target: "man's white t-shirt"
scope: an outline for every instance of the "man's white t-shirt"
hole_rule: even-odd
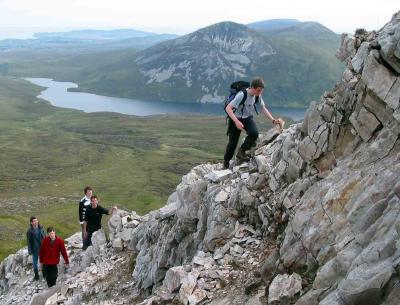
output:
[[[231,106],[237,110],[234,113],[236,117],[241,118],[246,118],[252,115],[253,115],[254,109],[254,105],[256,101],[256,96],[253,96],[249,94],[249,89],[245,89],[247,90],[247,97],[243,104],[244,105],[239,107],[239,105],[242,100],[244,96],[244,94],[242,91],[238,92],[233,100],[228,104]],[[259,97],[259,103],[261,106],[265,106],[265,104],[263,100],[261,94]]]

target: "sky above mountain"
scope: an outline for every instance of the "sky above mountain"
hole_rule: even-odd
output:
[[[372,1],[358,0],[343,0],[329,1],[307,0],[298,1],[292,0],[269,1],[263,0],[253,0],[245,4],[240,0],[204,0],[200,1],[164,0],[142,1],[122,0],[0,0],[0,39],[13,37],[18,38],[25,38],[35,32],[46,31],[59,31],[75,29],[92,28],[101,29],[132,28],[160,33],[170,33],[183,34],[191,32],[205,26],[222,21],[232,21],[245,24],[262,20],[280,18],[293,18],[302,21],[316,21],[321,23],[337,33],[348,32],[353,33],[356,28],[362,27],[368,30],[377,30],[383,26],[399,8],[398,0],[384,0],[384,5]]]

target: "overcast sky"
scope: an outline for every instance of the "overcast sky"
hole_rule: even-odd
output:
[[[0,0],[0,39],[9,36],[17,36],[18,32],[54,31],[83,28],[111,29],[118,28],[131,28],[162,33],[168,33],[185,34],[205,26],[222,21],[232,21],[244,24],[262,20],[280,18],[293,18],[302,21],[316,21],[321,23],[337,33],[348,32],[353,33],[355,29],[360,27],[370,30],[381,28],[400,7],[399,0],[368,1],[364,0],[332,0],[328,1],[320,0],[280,0],[276,1],[260,0],[245,1],[241,0],[154,0],[148,1],[122,0]]]

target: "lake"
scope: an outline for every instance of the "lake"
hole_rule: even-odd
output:
[[[132,99],[102,96],[95,94],[79,92],[69,92],[68,88],[78,88],[77,84],[69,82],[60,82],[45,78],[24,78],[28,81],[34,84],[45,88],[38,97],[50,102],[53,106],[81,110],[85,112],[115,112],[125,114],[140,116],[145,116],[172,113],[188,113],[218,115],[226,115],[221,104],[182,103],[168,102],[152,102]],[[291,117],[294,121],[303,120],[306,109],[299,108],[268,107],[274,116],[280,116]]]

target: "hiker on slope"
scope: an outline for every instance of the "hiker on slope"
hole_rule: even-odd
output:
[[[58,266],[60,259],[60,253],[63,257],[65,262],[66,268],[69,264],[69,260],[65,246],[64,240],[57,236],[54,227],[48,227],[47,230],[48,235],[43,241],[39,252],[40,262],[42,265],[42,269],[43,275],[47,282],[49,288],[56,284],[58,273]]]
[[[32,255],[32,260],[34,272],[34,276],[33,280],[37,281],[38,279],[39,281],[38,264],[39,252],[41,245],[42,241],[45,237],[45,233],[43,227],[39,224],[38,219],[34,216],[33,215],[30,219],[30,226],[28,230],[27,231],[27,237],[28,251],[29,255]]]
[[[250,85],[250,88],[244,89],[238,92],[232,101],[226,106],[225,110],[229,117],[228,128],[228,132],[229,140],[224,157],[224,167],[225,169],[229,168],[229,162],[233,157],[242,130],[245,130],[247,134],[245,140],[239,149],[236,156],[239,163],[246,161],[248,157],[245,150],[249,150],[255,143],[259,134],[256,124],[253,118],[253,112],[255,109],[255,103],[260,104],[261,109],[267,118],[271,120],[273,124],[278,125],[280,132],[282,129],[285,122],[281,119],[275,119],[266,107],[261,95],[264,89],[264,82],[262,78],[258,77],[253,79]]]
[[[98,197],[94,194],[91,198],[91,205],[87,208],[84,219],[83,230],[83,234],[84,238],[83,243],[83,250],[85,250],[92,245],[92,241],[91,241],[93,233],[101,229],[102,225],[101,226],[102,215],[110,215],[118,209],[115,205],[111,210],[104,208],[98,204],[99,202]]]
[[[93,189],[89,186],[87,186],[84,188],[84,192],[85,196],[80,200],[79,204],[79,208],[78,212],[79,216],[79,221],[81,226],[82,232],[82,242],[84,239],[84,222],[86,210],[90,207],[91,203],[91,197],[93,193]]]

